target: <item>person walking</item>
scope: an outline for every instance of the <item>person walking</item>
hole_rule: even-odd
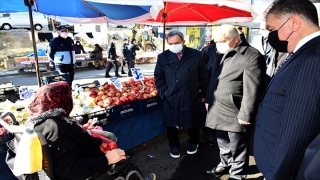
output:
[[[128,48],[129,49],[129,53],[127,54],[128,58],[127,57],[128,61],[128,76],[131,77],[132,77],[131,67],[132,68],[134,68],[135,64],[136,51],[139,51],[140,49],[136,42],[136,40],[134,37],[131,41],[131,43]]]
[[[48,50],[50,58],[54,61],[55,69],[61,73],[68,73],[70,77],[70,81],[69,83],[70,87],[72,87],[72,83],[74,79],[74,73],[75,75],[74,69],[74,65],[76,61],[75,55],[74,42],[68,35],[68,30],[65,26],[61,26],[57,28],[58,32],[58,37],[53,39],[50,41]]]
[[[95,54],[95,58],[98,64],[97,69],[97,70],[101,70],[103,69],[101,65],[101,62],[103,57],[102,53],[103,49],[101,48],[99,44],[95,44],[95,46],[94,50],[89,53],[91,53]]]
[[[123,77],[118,74],[119,65],[118,62],[116,58],[117,58],[116,48],[115,44],[118,39],[115,37],[113,37],[108,49],[108,64],[106,70],[105,76],[106,78],[111,77],[109,74],[110,71],[113,66],[115,69],[115,76],[118,77]]]
[[[257,166],[264,176],[266,180],[273,180],[296,179],[297,174],[305,152],[309,144],[317,137],[320,132],[320,85],[320,32],[319,21],[316,7],[311,1],[305,0],[275,0],[266,13],[266,29],[270,32],[268,36],[269,43],[276,51],[290,53],[279,67],[270,82],[263,97],[262,102],[259,107],[254,137],[254,155]]]
[[[205,172],[209,175],[220,175],[230,172],[229,180],[242,179],[246,179],[249,158],[248,149],[248,145],[250,141],[249,132],[251,127],[250,124],[254,122],[258,107],[264,88],[264,84],[266,65],[264,58],[259,51],[240,39],[240,35],[235,27],[231,25],[221,25],[214,32],[214,38],[216,42],[217,51],[223,55],[217,71],[212,74],[206,98],[206,108],[208,111],[206,122],[206,126],[216,130],[216,134],[218,145],[220,152],[220,163],[215,167]]]
[[[169,144],[171,148],[170,153],[171,157],[176,158],[180,158],[180,153],[179,148],[180,146],[178,130],[184,128],[188,129],[189,138],[189,146],[187,150],[187,154],[195,154],[197,151],[199,143],[200,123],[199,115],[200,116],[199,100],[203,101],[206,94],[207,86],[207,79],[208,79],[206,66],[199,51],[185,46],[184,36],[181,32],[173,30],[167,36],[167,41],[169,45],[169,49],[158,55],[158,59],[156,65],[154,74],[156,87],[159,92],[159,96],[164,100],[164,109],[163,124],[167,129],[167,133]]]
[[[126,74],[125,70],[124,72],[124,67],[127,63],[126,54],[128,50],[129,42],[128,44],[128,40],[129,39],[125,38],[123,40],[122,52],[123,56],[121,70],[121,74]]]

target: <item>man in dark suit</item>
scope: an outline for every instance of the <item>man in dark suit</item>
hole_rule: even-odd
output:
[[[305,151],[308,145],[320,132],[320,63],[320,31],[317,11],[314,5],[308,0],[276,0],[268,10],[266,17],[266,27],[270,32],[268,36],[270,45],[279,52],[287,52],[290,54],[278,68],[269,85],[264,96],[258,113],[254,139],[254,154],[257,166],[267,180],[279,180],[294,179],[297,173]]]
[[[209,109],[206,122],[206,126],[216,130],[216,135],[220,153],[220,163],[215,167],[205,172],[210,175],[221,175],[230,171],[230,176],[229,180],[238,179],[245,179],[247,174],[248,160],[248,154],[249,134],[250,124],[254,122],[260,99],[263,93],[264,82],[266,69],[266,64],[264,58],[259,51],[252,47],[246,42],[242,41],[236,28],[230,25],[223,25],[214,30],[214,38],[216,42],[217,51],[223,54],[220,64],[217,71],[213,72],[207,94],[206,101],[207,110]]]
[[[179,149],[180,145],[178,133],[178,130],[184,128],[188,129],[189,138],[189,146],[186,154],[195,154],[197,151],[199,142],[199,138],[200,128],[199,130],[200,120],[199,118],[200,114],[199,101],[204,101],[207,88],[207,80],[208,76],[206,66],[204,61],[201,57],[200,51],[186,47],[183,34],[178,31],[171,31],[167,36],[167,41],[169,45],[169,49],[158,55],[158,58],[154,73],[156,86],[159,92],[160,97],[164,100],[164,111],[163,124],[167,129],[167,135],[171,149],[170,154],[172,158],[180,158],[180,153]]]

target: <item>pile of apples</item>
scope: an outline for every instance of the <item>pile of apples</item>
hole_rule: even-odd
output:
[[[101,107],[113,106],[123,104],[132,101],[145,99],[153,97],[158,95],[158,92],[155,86],[155,84],[154,77],[145,77],[143,81],[136,81],[132,78],[128,81],[122,82],[123,89],[122,87],[121,91],[117,90],[113,84],[106,84],[102,86],[97,89],[85,89],[85,91],[90,92],[90,97],[95,99],[97,105]]]

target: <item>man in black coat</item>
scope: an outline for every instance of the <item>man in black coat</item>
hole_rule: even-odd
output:
[[[132,77],[131,67],[132,68],[134,68],[135,64],[136,51],[139,51],[140,49],[136,42],[136,40],[134,37],[131,41],[131,43],[128,48],[127,58],[128,60],[128,76],[131,77]]]
[[[209,82],[213,71],[216,71],[219,65],[218,59],[219,54],[216,53],[216,42],[215,44],[214,40],[211,40],[209,44],[207,46],[203,47],[201,51],[201,55],[203,59],[205,62],[208,72],[208,78]],[[207,111],[205,107],[205,103],[204,102],[200,102],[201,116],[201,126],[203,137],[205,140],[209,141],[209,142],[213,140],[213,130],[205,126],[206,117],[207,115]]]
[[[218,69],[211,77],[206,99],[206,105],[208,112],[206,126],[216,130],[216,135],[220,153],[220,162],[217,166],[205,172],[210,175],[220,175],[224,173],[230,172],[230,176],[229,180],[238,179],[245,179],[247,174],[248,162],[249,153],[248,155],[249,134],[250,124],[254,122],[258,107],[263,91],[266,68],[266,64],[264,58],[259,51],[240,39],[239,34],[234,26],[228,25],[223,25],[214,30],[214,38],[216,42],[217,51],[224,55],[220,61]]]
[[[53,62],[56,70],[60,72],[61,73],[68,73],[70,77],[70,82],[68,82],[70,86],[71,87],[72,87],[72,83],[74,79],[74,73],[75,75],[74,69],[74,65],[76,61],[74,45],[74,41],[68,36],[68,29],[64,26],[60,26],[58,29],[58,37],[53,39],[50,41],[48,49],[48,53],[50,58]]]
[[[188,129],[189,138],[189,147],[187,151],[188,154],[195,154],[197,151],[199,140],[199,135],[200,131],[199,127],[200,123],[200,114],[199,101],[203,101],[206,93],[208,76],[206,66],[203,59],[202,60],[200,51],[186,47],[183,34],[178,31],[171,31],[167,36],[167,41],[169,45],[169,49],[158,55],[158,58],[154,73],[156,86],[159,92],[160,97],[164,100],[164,109],[163,126],[167,127],[167,133],[170,147],[171,147],[170,155],[174,158],[179,158],[180,154],[179,149],[180,145],[178,133],[178,130],[184,128]]]
[[[123,39],[122,52],[123,56],[121,70],[121,74],[126,74],[126,72],[124,70],[124,66],[125,66],[127,62],[126,53],[127,55],[129,45],[128,40],[129,39],[125,38]]]
[[[118,77],[123,77],[119,75],[118,72],[119,67],[118,62],[116,58],[117,58],[116,48],[115,44],[118,39],[115,37],[113,37],[108,49],[108,64],[106,70],[105,76],[106,78],[111,77],[109,74],[110,71],[113,66],[115,66],[115,76]]]

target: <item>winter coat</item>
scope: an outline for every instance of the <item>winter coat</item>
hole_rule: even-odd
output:
[[[232,51],[228,53],[216,72],[213,72],[210,82],[207,94],[206,101],[209,105],[209,110],[207,115],[206,126],[213,129],[234,132],[245,132],[247,127],[247,126],[239,124],[238,119],[252,123],[255,119],[259,103],[264,90],[264,84],[266,68],[266,64],[264,58],[259,51],[243,42]]]
[[[163,126],[169,127],[190,128],[200,125],[200,115],[199,98],[205,98],[208,82],[207,69],[204,61],[201,57],[200,51],[186,47],[183,48],[181,61],[179,60],[177,55],[168,50],[158,55],[158,58],[154,73],[156,86],[159,92],[160,97],[164,100],[164,107]]]
[[[99,47],[95,47],[93,51],[90,52],[95,54],[95,59],[102,59],[103,58],[102,51]]]

